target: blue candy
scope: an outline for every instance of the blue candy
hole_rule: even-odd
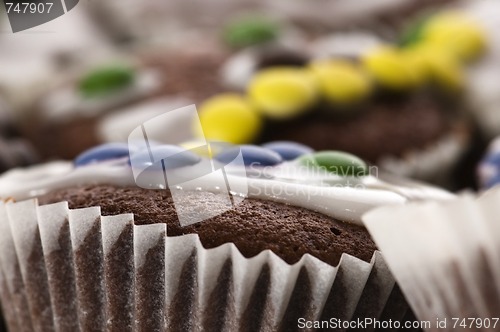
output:
[[[160,145],[151,147],[149,150],[142,150],[131,155],[130,164],[134,167],[151,170],[163,170],[162,159],[165,169],[171,169],[194,165],[201,161],[201,157],[195,154],[190,151],[180,147],[172,145]],[[150,160],[152,156],[154,160]]]
[[[75,158],[74,162],[77,167],[97,162],[127,157],[129,154],[129,149],[127,143],[108,143],[90,149],[82,153],[77,157]]]
[[[489,146],[486,153],[478,165],[477,172],[478,177],[480,186],[483,189],[488,189],[500,183],[500,137],[492,141]]]
[[[500,168],[500,153],[495,153],[491,154],[487,154],[483,159],[481,162],[481,164],[487,164]]]
[[[303,155],[308,154],[314,152],[313,149],[305,145],[299,143],[288,141],[277,141],[264,144],[262,146],[273,151],[277,153],[285,160],[293,160]]]
[[[493,187],[499,184],[500,184],[500,174],[497,174],[492,177],[489,177],[484,184],[483,188],[486,189],[492,188]]]
[[[282,157],[277,153],[269,149],[257,146],[251,145],[243,145],[227,149],[216,155],[214,159],[222,163],[227,164],[234,161],[238,155],[240,151],[242,155],[245,166],[255,165],[262,166],[273,166],[278,164],[283,161]]]

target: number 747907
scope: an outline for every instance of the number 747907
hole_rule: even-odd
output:
[[[6,3],[7,11],[8,14],[12,12],[22,14],[29,13],[33,14],[38,13],[50,13],[50,11],[53,5],[53,2],[39,3],[30,2],[26,2],[24,3]]]

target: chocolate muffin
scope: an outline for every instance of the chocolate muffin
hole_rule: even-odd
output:
[[[197,49],[158,49],[141,52],[139,56],[144,64],[148,67],[155,68],[161,73],[163,78],[159,93],[165,95],[181,95],[197,103],[201,102],[210,96],[223,90],[218,74],[218,70],[228,57],[230,52],[222,47],[217,47],[213,45]]]
[[[198,234],[203,245],[207,249],[214,248],[226,243],[234,243],[245,257],[251,258],[268,248],[289,264],[296,264],[304,254],[308,253],[333,266],[337,266],[343,252],[369,262],[376,248],[369,235],[363,227],[337,220],[316,212],[280,203],[257,199],[247,199],[229,211],[198,224],[183,227],[179,224],[174,202],[169,191],[144,189],[136,187],[119,187],[112,185],[92,185],[72,187],[53,191],[37,198],[42,205],[63,201],[67,201],[71,209],[100,206],[102,215],[116,215],[133,212],[135,224],[141,225],[161,222],[167,224],[168,236],[180,236],[186,234]],[[218,205],[224,206],[226,197],[220,194],[193,192],[186,192],[176,198],[175,204],[186,204],[194,202],[208,207]]]
[[[239,72],[242,80],[235,79],[238,73],[235,66],[224,67],[228,70],[234,67],[234,75],[225,73],[233,82],[246,82],[246,89],[237,96],[233,94],[218,94],[199,106],[204,134],[213,140],[224,139],[238,144],[252,142],[259,144],[267,141],[284,140],[298,141],[315,149],[337,149],[353,153],[393,173],[434,182],[451,187],[455,186],[454,174],[472,145],[475,129],[467,114],[464,99],[466,84],[464,72],[466,67],[484,53],[486,46],[485,37],[479,25],[466,15],[458,13],[438,13],[416,27],[411,39],[407,37],[404,45],[389,45],[363,34],[344,35],[330,44],[330,49],[317,58],[311,54],[307,64],[291,66],[285,63],[258,70],[255,62],[253,77],[248,79],[249,72]],[[261,126],[256,126],[252,134],[233,135],[233,126],[222,119],[229,117],[234,118],[243,113],[254,113]]]
[[[15,311],[5,312],[10,321],[17,316],[16,312],[29,312],[30,323],[36,328],[124,329],[180,331],[198,326],[204,330],[270,330],[289,331],[298,330],[297,318],[320,319],[382,316],[402,320],[408,308],[393,281],[369,235],[359,222],[363,212],[380,205],[404,203],[411,195],[403,196],[404,187],[386,183],[369,174],[368,166],[354,156],[338,152],[313,153],[298,144],[282,143],[267,147],[240,146],[241,162],[248,174],[243,178],[228,162],[234,151],[228,148],[218,153],[213,162],[226,166],[225,189],[220,186],[220,178],[199,176],[197,166],[208,160],[175,146],[157,145],[144,152],[137,146],[126,147],[114,144],[94,148],[79,156],[74,163],[56,162],[10,173],[0,179],[0,194],[3,199],[36,197],[38,202],[31,200],[0,204],[1,249],[17,248],[13,257],[8,249],[0,251],[2,271],[21,284],[17,291],[30,305],[30,312],[19,301]],[[427,198],[447,198],[450,194],[430,187],[422,187]],[[197,217],[209,211],[219,211],[208,218],[185,224],[184,213]],[[162,168],[184,176],[181,184],[163,172]],[[143,165],[147,174],[146,181],[134,172]],[[3,299],[13,293],[14,288],[2,292]],[[304,173],[293,174],[302,165],[307,165]],[[161,180],[165,174],[171,184],[165,187]],[[149,159],[151,155],[166,157],[160,161]],[[246,183],[248,191],[245,195],[241,183]]]

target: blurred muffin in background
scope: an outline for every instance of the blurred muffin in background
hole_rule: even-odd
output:
[[[23,132],[38,149],[44,159],[63,158],[71,158],[90,147],[120,135],[114,128],[118,125],[127,127],[127,123],[132,121],[132,129],[143,121],[169,110],[189,103],[189,101],[182,102],[176,97],[174,88],[170,98],[161,98],[166,91],[162,89],[163,74],[159,69],[145,66],[128,59],[116,61],[94,66],[79,74],[67,78],[66,82],[40,96],[25,117],[23,124]],[[101,123],[110,123],[114,125],[113,129],[104,129],[100,128]],[[122,113],[126,114],[125,119],[116,117]]]
[[[62,75],[60,82],[46,88],[31,105],[23,118],[23,131],[39,149],[45,159],[56,158],[72,158],[82,151],[102,142],[126,140],[131,130],[144,121],[169,110],[201,101],[224,90],[218,74],[220,66],[225,62],[233,49],[256,43],[264,43],[274,38],[274,22],[263,20],[255,21],[249,18],[219,31],[217,37],[221,43],[212,43],[209,39],[194,46],[185,41],[174,47],[163,45],[144,45],[115,51],[112,55],[102,56],[83,65],[74,66],[70,72]],[[262,36],[268,34],[269,38]]]
[[[318,149],[337,149],[352,152],[395,173],[448,185],[455,166],[469,149],[473,131],[463,105],[462,95],[466,87],[464,72],[469,63],[482,55],[487,47],[481,28],[465,14],[444,12],[427,18],[413,27],[413,34],[405,33],[400,46],[383,44],[372,38],[369,43],[366,35],[350,35],[355,39],[364,38],[371,47],[337,53],[330,49],[330,56],[319,56],[294,66],[287,64],[256,70],[247,85],[245,94],[222,94],[207,100],[200,108],[200,116],[208,139],[223,139],[238,143],[249,139],[258,142],[281,140],[297,141]],[[230,115],[237,119],[240,114],[253,113],[262,123],[261,130],[251,135],[222,119]]]
[[[373,30],[390,36],[407,19],[423,11],[432,10],[445,4],[455,2],[451,0],[426,1],[408,0],[357,1],[341,0],[318,0],[311,2],[292,2],[285,0],[272,1],[254,0],[245,0],[231,3],[221,0],[208,2],[200,1],[178,2],[151,0],[144,2],[136,2],[128,0],[101,2],[91,2],[88,7],[92,17],[114,40],[140,44],[147,43],[173,45],[186,40],[198,41],[217,37],[221,26],[238,16],[255,13],[294,25],[311,36],[318,36],[330,31],[358,28]]]
[[[68,15],[64,15],[54,20],[20,33],[10,33],[11,29],[7,16],[0,18],[0,27],[3,32],[0,37],[0,89],[3,95],[15,111],[14,117],[18,117],[25,108],[30,106],[39,94],[56,85],[75,70],[100,58],[116,52],[116,48],[102,31],[90,18],[84,9],[88,2],[80,2],[79,6]]]
[[[0,96],[0,174],[12,168],[31,165],[38,161],[38,155],[30,143],[25,139],[21,137],[8,105]]]

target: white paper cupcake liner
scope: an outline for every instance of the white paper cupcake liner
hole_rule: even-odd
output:
[[[417,149],[407,152],[404,156],[400,157],[388,156],[380,158],[377,164],[383,169],[392,174],[402,177],[408,177],[446,187],[450,187],[454,181],[452,177],[454,168],[470,147],[471,135],[464,126],[456,125],[452,132],[442,137],[435,142],[421,149]]]
[[[212,249],[204,249],[197,235],[193,234],[168,238],[166,224],[135,225],[132,214],[113,216],[101,216],[99,207],[70,210],[66,201],[39,207],[35,199],[21,202],[0,204],[0,284],[2,302],[11,304],[4,313],[11,331],[276,331],[299,331],[299,319],[310,321],[340,319],[344,321],[368,317],[402,321],[408,309],[405,301],[380,254],[376,251],[370,263],[345,254],[336,268],[306,254],[297,264],[290,265],[268,250],[252,258],[244,258],[234,244],[229,243]]]
[[[493,330],[494,318],[498,318],[500,311],[500,237],[500,225],[498,221],[498,203],[500,199],[500,188],[496,188],[480,197],[464,196],[445,202],[412,203],[403,207],[380,208],[366,214],[363,219],[368,229],[385,258],[398,283],[419,320],[428,321],[432,324],[430,330],[456,330],[464,327],[459,325],[462,319],[474,318],[481,319],[483,326],[466,326],[470,330]],[[442,326],[437,326],[437,319],[441,321],[447,319],[446,329]],[[491,324],[490,329],[485,324],[488,319]],[[481,324],[478,319],[472,324]],[[460,320],[457,324],[453,318]],[[497,323],[496,329],[500,328]]]

